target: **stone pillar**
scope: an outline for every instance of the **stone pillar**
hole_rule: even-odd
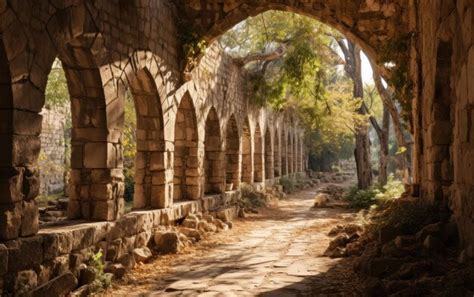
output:
[[[28,54],[18,47],[27,44],[20,40],[26,36],[12,37],[23,34],[16,22],[3,33],[4,40],[0,39],[0,195],[0,241],[13,239],[23,236],[30,236],[36,234],[38,230],[38,208],[34,199],[39,194],[39,170],[37,166],[37,162],[40,150],[41,115],[39,115],[44,103],[44,91],[37,87],[29,80],[30,71],[36,71],[28,68],[14,69],[17,77],[27,77],[12,85],[12,79],[10,75],[10,68],[15,61],[28,61]],[[16,56],[13,61],[8,61],[10,51],[14,51]]]
[[[73,79],[68,83],[75,86],[71,93],[73,123],[72,140],[70,200],[68,206],[68,217],[76,219],[80,218],[90,220],[114,220],[120,217],[124,211],[124,202],[123,198],[124,190],[123,163],[122,148],[120,140],[121,133],[120,128],[123,121],[123,99],[116,97],[107,104],[102,87],[91,94],[82,92],[93,87],[102,86],[100,73],[98,69],[88,69],[78,70],[71,67],[65,66],[65,71],[68,78]],[[117,94],[112,81],[105,86],[105,93]]]

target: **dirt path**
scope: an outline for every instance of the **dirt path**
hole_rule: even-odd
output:
[[[330,240],[326,235],[331,227],[343,221],[352,221],[354,214],[341,209],[326,209],[310,210],[315,193],[314,189],[300,192],[289,196],[287,200],[281,201],[278,209],[265,210],[260,214],[234,222],[235,227],[230,231],[224,232],[207,239],[177,255],[159,257],[147,264],[142,265],[127,275],[127,279],[115,284],[111,296],[133,295],[150,296],[358,296],[357,279],[351,272],[352,263],[347,259],[332,259],[322,256]]]

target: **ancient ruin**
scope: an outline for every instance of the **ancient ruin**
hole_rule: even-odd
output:
[[[409,195],[429,204],[436,204],[450,210],[459,230],[461,248],[474,246],[474,219],[472,198],[474,147],[471,143],[472,118],[474,47],[474,3],[467,0],[428,1],[416,0],[293,1],[212,0],[208,1],[130,0],[93,1],[89,0],[0,0],[0,289],[13,295],[22,279],[33,279],[33,296],[48,296],[46,292],[66,293],[76,288],[79,270],[87,254],[100,246],[106,253],[107,261],[115,262],[136,249],[148,246],[159,226],[170,225],[194,213],[226,208],[240,193],[241,183],[250,184],[261,190],[276,185],[281,177],[294,177],[307,171],[307,157],[303,129],[291,113],[278,113],[252,104],[247,88],[245,72],[212,42],[240,21],[268,10],[290,11],[312,17],[337,29],[362,48],[377,64],[386,79],[396,77],[405,83],[410,129],[414,136],[413,179]],[[56,58],[61,61],[66,75],[71,104],[72,122],[69,197],[67,215],[71,223],[43,228],[39,226],[39,211],[35,199],[40,193],[40,150],[49,142],[40,140],[44,121],[49,116],[43,112],[48,75]],[[124,214],[124,179],[121,135],[124,125],[124,103],[126,91],[131,93],[135,104],[137,120],[137,145],[135,187],[132,213]],[[401,54],[393,54],[390,48],[399,43],[407,44],[407,50]],[[403,71],[392,72],[389,63],[404,64]],[[195,48],[194,55],[187,55],[183,48]],[[205,52],[200,49],[201,40],[208,44]]]

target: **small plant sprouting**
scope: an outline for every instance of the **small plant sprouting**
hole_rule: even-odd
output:
[[[113,274],[104,272],[104,267],[105,267],[103,259],[103,252],[101,248],[97,253],[91,253],[89,261],[89,265],[95,270],[95,279],[89,286],[90,292],[96,293],[105,291],[107,288],[111,287],[112,282]]]

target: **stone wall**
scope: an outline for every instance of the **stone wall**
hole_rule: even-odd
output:
[[[66,145],[71,145],[66,143],[70,141],[68,136],[69,132],[66,128],[67,113],[63,110],[48,109],[44,108],[41,113],[43,118],[42,125],[42,130],[40,135],[41,145],[41,150],[38,164],[40,168],[40,177],[41,183],[39,193],[42,195],[60,194],[64,192],[65,185],[64,180],[65,180],[66,160]]]
[[[208,213],[227,205],[230,205],[237,200],[241,192],[236,191],[218,195],[209,196],[199,201],[181,203],[167,209],[131,212],[114,222],[85,223],[77,222],[56,227],[52,226],[43,229],[35,236],[0,243],[0,291],[3,297],[21,293],[28,293],[34,296],[53,296],[53,291],[47,287],[58,287],[62,289],[57,291],[67,293],[77,287],[80,279],[80,265],[90,259],[91,255],[102,249],[105,261],[112,263],[124,263],[135,248],[154,247],[153,237],[156,230],[161,230],[163,226],[169,226],[184,218],[189,214],[202,213]]]
[[[473,94],[471,85],[474,78],[474,73],[472,69],[474,62],[473,38],[474,26],[473,22],[474,4],[469,1],[430,1],[422,2],[418,9],[418,22],[420,30],[418,46],[421,50],[418,54],[421,65],[420,69],[423,80],[420,90],[419,100],[421,108],[417,115],[420,120],[421,132],[418,140],[423,149],[418,151],[423,153],[420,157],[422,195],[427,201],[438,202],[452,210],[459,227],[463,247],[474,243],[474,238],[473,234],[474,222],[472,192],[474,181],[473,169],[474,149],[472,142],[472,102]]]

